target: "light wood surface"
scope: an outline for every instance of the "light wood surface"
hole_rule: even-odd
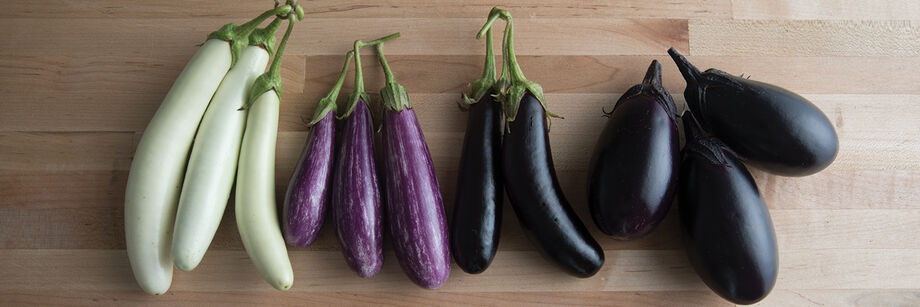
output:
[[[438,291],[422,290],[409,282],[397,265],[388,242],[383,272],[371,279],[361,279],[347,269],[328,224],[312,248],[289,250],[295,273],[294,288],[278,293],[262,280],[242,249],[232,210],[228,210],[209,252],[197,271],[176,273],[170,292],[158,297],[143,294],[134,282],[124,249],[123,204],[125,183],[136,143],[169,87],[206,34],[224,23],[245,21],[271,5],[269,1],[203,1],[199,0],[115,1],[12,0],[0,2],[0,180],[0,305],[321,305],[697,305],[714,306],[731,305],[708,290],[692,270],[682,250],[674,209],[654,234],[634,242],[618,242],[599,233],[587,214],[584,185],[590,154],[605,119],[599,115],[630,86],[639,82],[650,60],[657,59],[664,65],[664,83],[683,109],[683,81],[664,51],[673,45],[701,68],[715,67],[786,87],[809,98],[830,117],[840,137],[840,152],[835,163],[822,173],[804,178],[779,177],[752,170],[770,209],[779,240],[780,272],[775,291],[760,304],[773,306],[850,305],[875,306],[920,305],[920,121],[920,4],[916,1],[796,0],[510,1],[302,1],[308,16],[297,27],[283,63],[284,90],[276,166],[277,191],[282,194],[308,132],[304,120],[333,83],[343,56],[355,39],[370,39],[399,31],[403,36],[385,45],[396,79],[406,86],[423,127],[437,170],[448,214],[451,210],[466,116],[454,104],[481,70],[484,43],[473,38],[493,4],[508,7],[516,18],[516,50],[526,77],[544,85],[550,110],[566,117],[552,121],[551,141],[558,174],[570,201],[606,251],[607,261],[599,274],[586,280],[570,277],[541,257],[523,233],[509,207],[505,211],[500,249],[493,265],[482,275],[467,275],[455,266],[448,283]],[[364,61],[368,92],[376,93],[384,79],[369,51]]]

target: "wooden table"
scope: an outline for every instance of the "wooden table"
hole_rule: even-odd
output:
[[[113,0],[73,1],[13,1],[0,3],[0,305],[51,304],[104,305],[173,304],[419,304],[532,305],[587,304],[726,305],[696,277],[682,250],[674,211],[650,237],[632,242],[617,242],[600,234],[588,217],[584,196],[587,164],[599,130],[606,123],[600,112],[632,84],[638,83],[652,58],[664,63],[664,82],[683,110],[683,81],[664,51],[674,45],[701,68],[714,67],[784,86],[809,98],[830,117],[840,135],[840,153],[835,163],[822,173],[804,178],[785,178],[752,171],[771,210],[779,243],[781,268],[776,288],[763,305],[920,305],[920,108],[920,26],[916,21],[920,8],[915,0],[869,1],[842,0],[800,1],[739,0],[517,1],[506,6],[516,18],[516,49],[526,76],[544,86],[549,108],[566,118],[553,121],[551,136],[557,170],[568,197],[606,251],[607,262],[600,273],[589,279],[570,278],[540,256],[525,238],[510,209],[506,207],[500,251],[490,269],[482,275],[468,275],[455,267],[447,284],[437,292],[418,289],[401,272],[387,242],[386,265],[374,279],[360,279],[347,268],[329,226],[311,248],[289,250],[297,278],[290,292],[276,292],[260,277],[242,249],[232,211],[228,210],[208,255],[194,273],[177,272],[170,292],[159,297],[142,294],[133,279],[124,249],[123,202],[126,177],[138,138],[179,72],[207,33],[227,22],[243,22],[270,6],[270,1],[233,1],[165,0],[131,3]],[[282,193],[307,134],[303,121],[333,83],[343,56],[355,39],[370,39],[399,31],[402,37],[385,45],[397,79],[409,89],[436,165],[448,213],[451,209],[466,115],[454,104],[481,70],[484,43],[473,38],[494,2],[484,1],[344,1],[304,1],[308,19],[299,23],[283,63],[284,89],[276,167],[278,192]],[[382,74],[369,51],[366,55],[367,88],[373,93],[382,86]]]

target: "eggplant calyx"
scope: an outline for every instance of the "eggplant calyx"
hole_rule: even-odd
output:
[[[278,47],[277,52],[272,60],[269,70],[257,77],[250,89],[248,98],[246,103],[241,110],[250,108],[255,101],[263,94],[270,91],[274,91],[280,103],[282,96],[282,80],[280,76],[280,68],[285,48],[297,20],[296,16],[288,19],[288,26],[282,39]],[[288,16],[293,15],[289,13]]]
[[[399,37],[401,33],[396,33],[367,42],[356,40],[353,46],[353,51],[355,66],[354,89],[348,96],[346,100],[346,106],[345,111],[338,115],[337,118],[342,119],[346,118],[351,115],[358,103],[362,102],[366,103],[370,101],[369,97],[365,91],[362,64],[361,66],[360,50],[362,47],[381,44],[386,41]]]
[[[670,94],[662,87],[661,66],[657,60],[653,60],[650,65],[644,78],[642,83],[634,86],[624,93],[614,106],[614,110],[624,101],[639,95],[645,95],[657,101],[667,112],[670,119],[676,123],[676,106]],[[604,113],[610,115],[613,111]]]
[[[482,76],[472,83],[470,92],[469,94],[465,93],[462,96],[463,99],[459,102],[459,105],[462,110],[467,110],[469,106],[476,103],[491,90],[496,84],[495,64],[493,46],[493,38],[491,27],[486,30],[486,53]],[[477,35],[477,40],[481,37]]]
[[[337,107],[336,102],[340,91],[345,79],[349,65],[354,56],[354,50],[349,50],[346,55],[345,62],[338,78],[336,82],[328,94],[318,102],[313,114],[312,120],[308,124],[308,126],[313,126],[321,120],[326,117],[329,112],[335,112]]]
[[[727,148],[719,139],[709,136],[704,136],[698,125],[694,115],[687,110],[680,116],[683,124],[686,143],[684,150],[704,158],[714,165],[719,165],[724,166],[729,165],[726,154]]]
[[[381,90],[382,106],[385,111],[393,111],[400,112],[406,109],[411,109],[412,107],[407,93],[405,87],[397,83],[383,52],[383,42],[375,46],[376,48],[378,59],[384,71],[386,80],[385,85]]]
[[[266,11],[255,18],[241,25],[230,23],[224,25],[216,31],[210,33],[207,37],[209,39],[218,39],[226,41],[230,43],[231,57],[231,67],[236,63],[243,50],[249,45],[250,36],[263,21],[269,17],[275,15],[279,18],[287,18],[294,9],[291,5],[276,6],[275,8]]]
[[[526,79],[519,65],[514,51],[513,34],[513,18],[509,12],[498,7],[494,7],[490,13],[488,21],[478,33],[481,35],[491,29],[492,25],[497,18],[505,19],[506,25],[504,31],[503,44],[502,48],[503,52],[503,69],[501,75],[497,81],[495,87],[498,93],[496,97],[498,101],[502,103],[503,111],[506,122],[511,122],[515,120],[519,105],[525,94],[530,93],[539,101],[547,118],[564,118],[548,110],[545,102],[543,88],[539,84]]]

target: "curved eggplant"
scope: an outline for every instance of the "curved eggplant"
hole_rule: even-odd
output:
[[[686,142],[681,163],[679,199],[682,239],[691,264],[707,286],[722,297],[736,304],[753,304],[764,298],[772,289],[776,281],[778,269],[778,251],[773,225],[765,203],[752,177],[745,167],[721,141],[712,137],[702,137],[696,126],[693,116],[686,112],[683,118]]]
[[[699,119],[701,126],[723,141],[736,153],[754,166],[779,175],[790,176],[805,176],[819,172],[832,163],[838,151],[838,138],[833,126],[823,112],[806,99],[785,89],[769,84],[731,75],[717,69],[710,69],[702,73],[672,47],[668,52],[676,63],[688,84],[684,94],[689,108]]]
[[[602,267],[604,260],[604,252],[574,211],[566,199],[556,176],[552,158],[544,110],[538,99],[528,92],[523,98],[519,106],[516,120],[507,123],[508,127],[503,138],[502,154],[502,162],[505,185],[512,207],[529,238],[538,245],[545,255],[560,265],[573,275],[584,278],[592,276]]]
[[[488,92],[477,102],[470,106],[468,124],[462,150],[457,189],[451,228],[451,253],[458,266],[466,272],[474,274],[483,272],[491,263],[497,251],[501,226],[503,195],[503,187],[501,173],[501,148],[502,126],[501,107]]]
[[[651,63],[643,83],[630,88],[617,102],[612,111],[608,114],[609,120],[598,140],[591,162],[588,184],[588,201],[594,222],[602,232],[621,240],[631,240],[647,235],[663,220],[671,206],[676,190],[679,154],[679,137],[674,103],[671,97],[661,85],[661,65],[655,60]]]
[[[460,106],[468,108],[469,116],[461,156],[452,222],[450,226],[451,253],[458,266],[467,273],[476,274],[483,272],[491,263],[497,251],[500,236],[503,196],[503,189],[500,163],[501,159],[502,113],[501,105],[495,99],[497,92],[493,89],[495,82],[495,66],[491,28],[486,34],[486,57],[482,77],[474,82],[471,87],[471,97],[464,95],[464,102]]]

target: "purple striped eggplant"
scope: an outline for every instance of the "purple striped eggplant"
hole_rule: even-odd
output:
[[[642,83],[631,88],[619,99],[611,112],[607,114],[609,120],[598,140],[591,162],[588,184],[588,203],[594,222],[602,232],[621,240],[631,240],[647,235],[663,220],[671,206],[676,189],[679,157],[679,137],[676,119],[676,108],[671,97],[661,84],[661,64],[653,60]]]
[[[499,99],[503,104],[506,123],[502,144],[502,170],[505,188],[512,206],[526,234],[540,249],[545,257],[556,263],[572,275],[583,278],[594,276],[604,264],[604,253],[600,246],[587,229],[567,200],[557,178],[554,167],[548,133],[548,116],[559,117],[546,110],[541,86],[526,79],[517,63],[513,48],[513,22],[509,13],[496,7],[492,11],[489,20],[480,32],[480,35],[489,29],[498,17],[506,21],[503,45],[504,68],[498,83],[501,87]]]
[[[503,189],[500,163],[501,157],[502,118],[501,105],[495,99],[495,64],[492,43],[492,32],[490,28],[486,36],[486,59],[482,77],[472,83],[470,96],[465,95],[460,107],[468,110],[469,116],[462,149],[452,222],[450,226],[451,254],[460,268],[468,273],[475,274],[483,272],[491,263],[497,251],[501,226],[503,194]]]
[[[386,76],[386,86],[381,90],[383,113],[382,139],[384,154],[384,167],[386,191],[386,209],[396,255],[403,270],[414,283],[426,289],[437,289],[445,283],[450,273],[450,261],[447,226],[441,193],[429,151],[415,113],[410,104],[405,88],[396,82],[383,54],[381,43],[377,48],[378,57]]]
[[[696,121],[691,113],[686,112],[682,117],[686,141],[680,168],[679,208],[682,238],[689,260],[697,273],[709,288],[722,297],[736,304],[753,304],[766,297],[775,284],[778,271],[778,254],[776,237],[767,207],[752,177],[745,167],[721,141],[714,137],[704,137],[696,126]]]
[[[320,100],[314,112],[313,118],[310,124],[312,128],[308,136],[306,144],[290,180],[283,204],[283,228],[285,240],[288,244],[303,247],[308,246],[314,242],[323,224],[333,176],[335,129],[335,102],[345,78],[348,67],[353,55],[351,51],[347,54],[342,71],[334,86],[327,96]]]
[[[672,47],[668,51],[688,83],[684,93],[689,108],[697,117],[702,127],[723,141],[741,157],[751,164],[766,171],[785,176],[805,176],[821,171],[832,163],[838,153],[838,139],[833,126],[823,112],[806,99],[792,92],[777,86],[731,75],[717,69],[709,69],[702,73]]]
[[[361,277],[368,278],[377,274],[383,265],[383,215],[375,162],[373,125],[368,104],[369,99],[364,90],[363,73],[360,58],[360,48],[394,38],[399,35],[392,35],[367,43],[356,41],[354,45],[355,73],[355,88],[348,98],[348,107],[340,117],[343,121],[343,129],[335,165],[334,180],[332,191],[332,210],[337,236],[342,247],[343,254],[349,267]]]

